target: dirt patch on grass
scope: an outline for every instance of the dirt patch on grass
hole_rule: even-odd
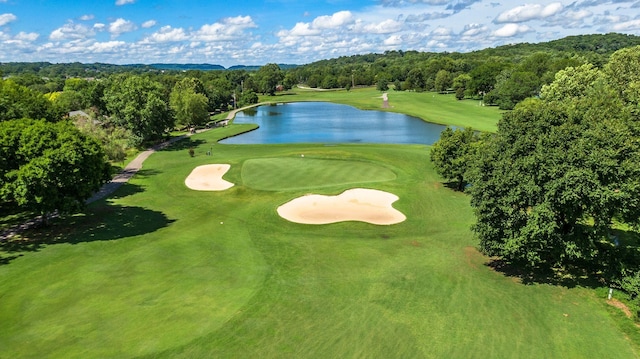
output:
[[[630,318],[634,315],[631,311],[625,304],[614,298],[613,299],[607,300],[607,303],[612,306],[617,308],[624,312],[625,315],[629,318]]]
[[[480,264],[482,264],[485,260],[484,256],[474,247],[470,246],[468,246],[463,249],[465,258],[465,260],[468,266],[475,269],[479,268]]]

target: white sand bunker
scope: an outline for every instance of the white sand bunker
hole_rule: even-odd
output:
[[[378,190],[357,188],[348,190],[337,196],[309,195],[297,198],[279,207],[277,211],[280,216],[292,222],[307,224],[325,224],[346,221],[361,221],[379,225],[387,225],[396,224],[404,221],[406,216],[392,207],[392,203],[399,199],[396,195]]]
[[[232,187],[235,184],[222,179],[223,175],[230,169],[230,165],[226,164],[210,164],[196,167],[188,176],[185,181],[187,187],[194,190],[205,191],[222,191]]]

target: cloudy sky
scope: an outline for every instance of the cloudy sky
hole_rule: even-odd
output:
[[[617,32],[640,35],[640,0],[596,0],[523,2],[519,0],[329,0],[325,1],[269,0],[264,1],[160,0],[0,0],[0,62],[22,61],[136,63],[207,63],[224,65],[260,65],[270,62],[300,64],[346,55],[401,50],[464,52],[511,43],[548,41],[570,35]]]

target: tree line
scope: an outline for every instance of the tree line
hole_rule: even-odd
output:
[[[458,99],[470,98],[483,100],[488,105],[496,105],[503,109],[513,109],[514,105],[526,98],[538,95],[541,88],[552,81],[556,72],[570,66],[577,66],[588,63],[601,67],[613,52],[626,47],[640,45],[640,37],[618,34],[573,36],[545,43],[509,45],[467,53],[428,53],[413,51],[390,51],[380,54],[355,55],[319,61],[287,71],[287,76],[293,77],[295,81],[319,88],[350,88],[354,86],[376,86],[383,91],[392,88],[399,91],[431,91],[455,93]]]
[[[258,99],[257,93],[274,94],[285,75],[277,64],[268,64],[251,73],[242,70],[225,72],[217,71],[195,71],[171,73],[114,73],[103,78],[66,78],[60,91],[50,91],[47,81],[34,75],[13,76],[0,81],[0,208],[20,209],[40,214],[44,220],[52,212],[71,213],[80,209],[84,203],[111,176],[109,161],[118,162],[124,159],[129,148],[139,148],[161,141],[174,129],[202,126],[210,122],[212,113],[225,112],[231,108],[256,103]],[[71,118],[69,114],[80,109],[89,115]]]
[[[530,98],[519,103],[499,121],[497,133],[479,134],[470,129],[447,129],[432,149],[430,156],[437,171],[458,189],[467,189],[477,220],[472,229],[478,237],[482,252],[529,275],[545,278],[597,278],[601,284],[625,290],[640,316],[640,244],[638,233],[640,225],[640,91],[640,46],[617,50],[603,67],[587,64],[565,68],[556,73],[553,80],[541,88],[539,98]]]

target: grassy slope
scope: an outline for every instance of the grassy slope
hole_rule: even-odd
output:
[[[66,220],[51,234],[64,243],[48,245],[0,266],[0,358],[39,357],[279,357],[460,357],[601,357],[634,358],[634,349],[617,328],[606,307],[587,289],[521,284],[487,268],[468,229],[473,220],[467,197],[442,187],[428,160],[428,147],[351,145],[326,147],[308,145],[240,146],[213,144],[237,129],[236,125],[192,137],[176,149],[154,154],[145,164],[145,169],[107,202],[92,204],[88,215]],[[302,152],[306,158],[368,163],[395,172],[396,179],[372,183],[339,183],[313,192],[329,194],[360,185],[396,193],[401,199],[393,205],[409,217],[405,223],[386,227],[354,222],[315,226],[290,223],[276,216],[275,207],[310,189],[293,190],[290,183],[270,191],[259,191],[243,185],[243,176],[261,178],[261,173],[242,173],[246,160],[298,159]],[[239,185],[225,192],[199,192],[188,190],[182,181],[195,166],[208,163],[228,163],[233,166],[225,178]],[[186,148],[196,146],[196,157],[189,158]],[[302,183],[306,176],[290,179]],[[213,156],[203,155],[213,147]]]
[[[382,109],[381,93],[373,88],[360,88],[349,91],[342,90],[338,91],[318,91],[297,89],[291,92],[272,96],[262,96],[259,101],[276,101],[281,102],[304,101],[328,101],[350,105],[367,110],[378,110],[398,112],[414,116],[429,122],[460,127],[471,127],[480,131],[495,131],[497,120],[500,116],[501,111],[496,107],[480,106],[479,101],[473,100],[457,101],[454,95],[444,95],[428,92],[387,91],[391,108],[387,109]]]

